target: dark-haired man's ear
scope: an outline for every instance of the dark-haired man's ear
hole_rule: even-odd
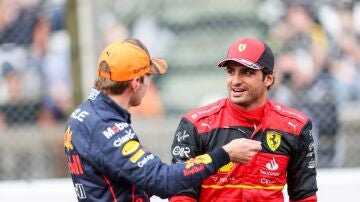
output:
[[[267,76],[266,74],[265,80],[265,84],[267,87],[272,85],[274,81],[274,75],[270,74],[269,74]]]

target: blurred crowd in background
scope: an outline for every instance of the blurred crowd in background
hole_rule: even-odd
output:
[[[360,105],[360,52],[360,3],[354,0],[285,1],[277,0],[231,0],[227,2],[209,1],[166,1],[162,0],[150,1],[133,0],[109,1],[90,1],[93,14],[87,19],[77,23],[92,23],[96,33],[94,38],[97,54],[107,44],[113,41],[130,37],[138,38],[148,46],[151,55],[166,58],[170,66],[169,74],[162,78],[154,77],[149,91],[141,107],[132,110],[134,117],[141,117],[147,119],[165,119],[169,116],[179,117],[188,110],[227,94],[223,74],[216,66],[218,60],[226,55],[226,48],[235,40],[244,36],[251,36],[261,38],[270,45],[276,56],[275,64],[276,84],[271,91],[271,98],[285,104],[299,109],[309,115],[314,122],[314,134],[317,139],[318,167],[335,167],[346,166],[349,145],[345,143],[344,137],[350,137],[350,142],[356,142],[357,125],[344,126],[342,117],[353,117]],[[70,35],[67,29],[66,19],[69,4],[64,0],[0,0],[0,128],[20,128],[26,125],[43,125],[62,124],[76,105],[74,95],[74,81],[79,79],[72,74],[71,53]],[[83,67],[95,73],[96,60],[93,67]],[[1,171],[6,169],[0,167],[0,179],[7,179]],[[359,116],[355,114],[355,122],[359,120]],[[0,161],[7,157],[1,155]],[[359,160],[354,164],[360,166]],[[56,135],[62,137],[62,133]]]
[[[64,120],[66,111],[67,113],[73,105],[72,94],[72,81],[70,63],[70,55],[69,36],[65,29],[64,18],[66,8],[64,2],[54,1],[26,0],[0,0],[0,66],[1,70],[0,85],[0,125],[10,125],[42,123],[47,124],[60,120]]]

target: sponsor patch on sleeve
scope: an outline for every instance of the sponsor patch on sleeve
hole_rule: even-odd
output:
[[[185,168],[183,171],[183,175],[185,176],[189,176],[199,172],[205,169],[205,165],[210,163],[212,162],[212,158],[207,154],[205,154],[191,159],[186,162]]]
[[[122,154],[125,156],[129,155],[133,153],[139,148],[140,144],[139,142],[134,140],[129,140],[131,141],[126,142],[123,147],[122,150]]]
[[[212,162],[212,158],[207,154],[203,154],[205,155],[201,155],[191,159],[186,162],[186,167],[187,169],[195,165],[202,164],[208,164]]]
[[[142,149],[140,149],[133,155],[132,156],[130,159],[131,162],[134,163],[138,161],[145,153],[146,152]]]

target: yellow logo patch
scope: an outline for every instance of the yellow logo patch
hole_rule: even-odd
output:
[[[247,47],[247,44],[239,44],[238,49],[239,53],[240,52],[244,51]]]
[[[138,150],[130,159],[130,160],[133,164],[134,163],[138,161],[145,153],[146,152],[142,149]]]
[[[212,158],[207,154],[203,154],[205,155],[201,155],[194,158],[192,158],[186,162],[186,169],[188,169],[193,166],[195,165],[202,164],[208,164],[212,162]]]
[[[219,173],[226,173],[231,172],[229,171],[233,168],[234,164],[233,162],[229,162],[229,163],[223,166],[219,169]]]
[[[267,132],[266,137],[267,143],[269,147],[272,151],[275,151],[280,146],[281,142],[281,135],[279,133],[272,131],[271,132]]]
[[[129,140],[131,141],[126,142],[124,146],[123,145],[122,154],[125,156],[129,155],[133,153],[138,149],[140,144],[139,142],[134,140]]]
[[[72,136],[72,132],[70,128],[70,127],[69,125],[65,132],[64,137],[64,146],[69,152],[69,150],[73,150],[73,146],[71,142]]]

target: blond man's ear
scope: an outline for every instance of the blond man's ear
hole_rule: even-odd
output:
[[[136,77],[130,82],[130,86],[133,91],[136,92],[140,86],[141,82],[140,81],[140,77]]]

